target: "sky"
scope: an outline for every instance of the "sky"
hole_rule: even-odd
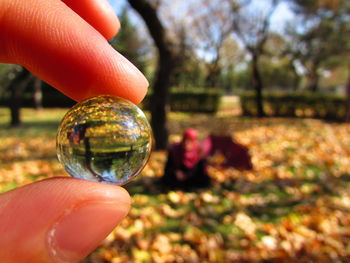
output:
[[[120,14],[120,10],[121,10],[124,5],[125,7],[126,1],[124,0],[108,0],[108,1],[114,9],[118,15],[119,12]]]
[[[281,2],[275,11],[271,19],[271,30],[279,33],[283,33],[286,23],[292,19],[293,19],[293,13],[285,2]],[[118,15],[118,13],[120,13],[124,6],[128,4],[126,0],[108,0]],[[199,54],[198,53],[199,56],[205,58],[203,59],[211,60],[212,56],[210,53],[203,50],[198,50]],[[129,18],[136,24],[140,22],[140,21],[137,15],[133,15]],[[265,0],[255,0],[257,5],[262,5],[266,4]],[[143,32],[147,32],[146,28]],[[184,1],[191,1],[189,0],[181,0]],[[121,31],[122,29],[122,25],[121,25]]]
[[[281,2],[275,11],[272,18],[271,25],[271,26],[273,30],[278,32],[282,32],[284,27],[285,23],[293,18],[293,13],[285,2]],[[116,12],[118,14],[127,3],[127,1],[125,0],[108,0]]]
[[[272,17],[271,24],[271,26],[273,30],[278,32],[282,32],[286,22],[292,20],[294,15],[288,6],[285,2],[284,2],[280,4],[275,11]]]

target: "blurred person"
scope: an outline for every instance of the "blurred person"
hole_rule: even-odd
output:
[[[186,129],[183,134],[182,140],[178,143],[173,144],[169,147],[167,160],[164,171],[164,175],[162,178],[162,182],[169,187],[182,188],[205,187],[210,185],[210,178],[208,175],[206,167],[206,161],[203,157],[200,143],[198,140],[198,132],[194,129]]]
[[[107,0],[0,0],[0,62],[7,63],[20,64],[39,77],[77,102],[96,95],[107,94],[123,97],[137,104],[143,99],[147,90],[148,83],[142,74],[128,61],[111,47],[106,40],[113,37],[119,29],[119,22]],[[66,177],[48,179],[21,187],[0,195],[0,259],[2,263],[26,262],[41,263],[78,262],[93,250],[121,221],[127,214],[130,208],[130,196],[123,188],[115,186]]]
[[[179,143],[175,143],[171,145],[168,151],[167,161],[165,167],[163,176],[161,180],[163,184],[171,188],[176,188],[189,189],[195,187],[206,187],[210,185],[211,181],[207,170],[207,166],[212,164],[209,159],[218,154],[222,157],[219,166],[224,169],[229,168],[234,168],[238,170],[252,170],[253,167],[248,148],[238,143],[229,135],[218,134],[212,133],[201,142],[198,139],[198,132],[194,129],[189,128],[184,131],[182,139]]]
[[[252,170],[253,166],[249,152],[248,148],[241,144],[237,142],[229,135],[219,135],[212,133],[202,142],[202,146],[203,156],[207,156],[205,157],[208,158],[217,154],[221,154],[224,158],[223,162],[220,165],[224,168],[234,168],[238,170]]]

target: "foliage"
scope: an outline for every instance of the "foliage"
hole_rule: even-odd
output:
[[[230,19],[230,7],[223,0],[219,6],[216,2],[201,0],[196,2],[196,6],[191,6],[190,21],[191,21],[189,31],[192,35],[193,43],[195,46],[197,53],[202,54],[211,54],[203,61],[206,69],[206,85],[212,87],[220,87],[220,75],[222,71],[223,51],[224,45],[226,40],[231,33],[232,29],[232,23]],[[199,5],[202,8],[198,8]]]
[[[217,112],[220,102],[221,95],[220,91],[215,90],[211,89],[207,90],[203,89],[192,89],[180,90],[172,89],[170,96],[170,111],[188,112],[192,112],[213,113]],[[143,101],[141,107],[145,109],[149,109],[150,105],[150,94]]]
[[[209,170],[215,184],[211,188],[188,192],[162,190],[157,183],[157,178],[161,176],[166,156],[164,152],[154,152],[148,164],[138,179],[127,186],[133,198],[133,204],[129,216],[101,244],[97,249],[82,262],[86,263],[151,262],[161,263],[172,262],[258,262],[308,263],[313,262],[349,262],[350,258],[349,238],[350,228],[350,202],[348,189],[350,185],[350,151],[350,124],[330,124],[322,121],[307,119],[242,119],[221,113],[217,117],[202,115],[171,114],[169,125],[171,132],[171,141],[178,141],[184,128],[194,127],[200,130],[200,136],[204,138],[209,128],[224,129],[227,133],[235,135],[236,140],[248,146],[253,157],[255,171],[245,172],[218,169],[213,159]],[[5,191],[46,177],[66,175],[55,157],[55,133],[59,120],[65,111],[44,110],[40,112],[24,110],[24,127],[8,129],[4,125],[9,115],[1,108],[0,141],[0,190]]]
[[[146,45],[146,41],[140,37],[140,35],[137,30],[136,26],[131,23],[128,13],[128,10],[125,6],[119,17],[120,22],[122,26],[116,37],[113,38],[110,42],[113,47],[114,48],[134,64],[140,71],[144,72],[146,67],[147,58],[146,54],[150,52],[148,49],[149,45]]]
[[[186,91],[176,91],[172,92],[170,99],[170,107],[172,111],[200,112],[215,113],[218,109],[221,95],[219,91],[211,90],[201,91],[195,91],[190,92]]]
[[[153,146],[157,149],[166,149],[168,140],[167,119],[167,108],[169,99],[171,84],[171,77],[173,76],[177,61],[178,51],[173,40],[171,39],[169,31],[167,31],[164,25],[164,20],[160,18],[158,5],[154,5],[154,3],[143,0],[128,0],[128,2],[136,12],[137,11],[144,21],[147,26],[149,33],[153,40],[158,53],[157,68],[154,79],[153,90],[153,94],[150,105],[151,119],[150,123],[152,127],[155,140],[155,145]]]
[[[171,93],[170,109],[171,111],[194,112],[198,112],[215,113],[218,109],[220,101],[221,96],[221,92],[216,90],[210,89],[209,90],[203,89],[194,88],[190,89],[182,90],[177,89],[173,89]],[[42,102],[44,108],[68,108],[74,105],[76,102],[54,89],[48,85],[44,85],[43,92],[43,98]],[[22,100],[22,107],[30,108],[34,107],[33,94],[29,92],[26,92]],[[141,107],[145,109],[149,109],[150,98],[150,94],[142,101]],[[9,106],[8,96],[3,96],[5,97],[0,97],[0,106]]]
[[[296,82],[296,78],[297,78],[292,70],[290,70],[290,62],[286,59],[271,59],[271,57],[267,57],[263,56],[260,62],[261,66],[262,79],[267,90],[275,89],[282,90],[293,90],[298,88],[294,86]]]
[[[270,25],[271,17],[278,6],[279,0],[272,0],[268,1],[265,1],[264,5],[258,7],[253,5],[251,1],[230,1],[232,14],[232,20],[234,32],[242,42],[245,48],[251,57],[251,73],[252,85],[256,93],[256,107],[257,109],[256,116],[261,117],[265,116],[264,108],[263,107],[262,92],[264,88],[264,84],[262,80],[261,71],[259,60],[264,53],[266,43],[270,34]]]
[[[15,66],[13,65],[8,64],[0,63],[0,96],[4,96],[3,95],[6,91],[6,87],[9,80],[9,79],[13,78],[14,73],[12,72],[15,68]]]
[[[178,37],[177,38],[177,48],[178,50],[177,55],[177,59],[174,71],[171,77],[171,86],[183,87],[188,85],[195,86],[204,86],[205,79],[205,75],[204,68],[205,63],[198,63],[198,61],[193,44],[189,40],[189,34],[184,25],[180,24],[179,26],[180,28],[177,33]]]
[[[294,0],[290,0],[299,19],[297,19],[298,23],[293,22],[287,31],[287,35],[290,40],[289,43],[288,53],[304,67],[308,79],[307,88],[313,91],[318,91],[319,81],[322,69],[334,68],[347,62],[346,58],[350,53],[350,42],[348,37],[350,30],[350,6],[348,1],[344,0],[335,1],[329,0],[310,0],[306,1]],[[338,60],[334,60],[335,56]]]
[[[336,120],[345,120],[346,108],[346,99],[344,96],[322,93],[292,93],[277,92],[273,93],[264,93],[264,107],[268,116],[299,117],[309,117]],[[254,94],[250,93],[241,93],[241,103],[243,115],[254,116],[256,112],[256,108],[254,102]]]
[[[73,106],[76,102],[45,83],[43,84],[42,91],[43,96],[42,99],[42,103],[43,107],[48,108],[67,108]],[[25,107],[30,108],[34,107],[34,95],[32,91],[34,89],[30,86],[34,84],[30,83],[29,87],[25,90],[21,99],[21,107]],[[5,93],[0,96],[0,106],[6,107],[10,106],[10,93]]]

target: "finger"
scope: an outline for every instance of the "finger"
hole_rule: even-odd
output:
[[[0,52],[0,61],[21,64],[33,73],[73,99],[79,101],[86,98],[102,94],[108,94],[123,97],[137,104],[142,100],[146,92],[148,83],[144,76],[128,61],[111,47],[103,36],[61,1],[51,0],[1,0],[0,5]]]
[[[77,262],[88,254],[103,240],[128,213],[130,206],[130,196],[123,188],[109,185],[69,178],[53,178],[22,187],[4,194],[0,196],[0,231],[1,235],[0,242],[0,254],[1,262],[11,263],[22,262],[50,263],[55,262]]]
[[[113,9],[110,5],[107,0],[61,0],[66,4],[86,21],[102,34],[106,39],[112,38],[118,31],[120,27],[120,24],[117,18]]]

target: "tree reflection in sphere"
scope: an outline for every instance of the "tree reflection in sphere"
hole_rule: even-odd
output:
[[[118,185],[125,184],[135,177],[144,167],[150,155],[152,134],[150,126],[144,114],[137,106],[126,100],[118,97],[104,95],[92,98],[77,104],[67,112],[60,124],[57,135],[57,152],[58,158],[70,175],[77,178]]]

